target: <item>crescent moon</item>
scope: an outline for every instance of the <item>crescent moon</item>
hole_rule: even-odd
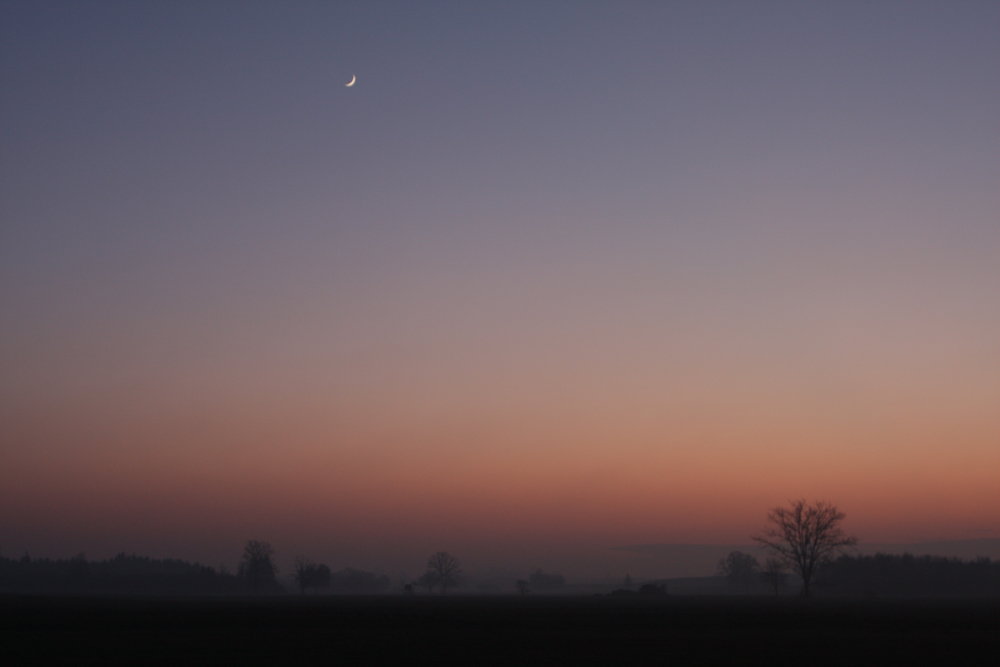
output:
[[[347,87],[352,87],[356,82],[356,76],[352,74],[352,80],[348,83],[344,85]]]

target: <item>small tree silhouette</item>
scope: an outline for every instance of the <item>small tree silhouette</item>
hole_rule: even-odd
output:
[[[823,501],[807,504],[805,500],[790,502],[790,507],[777,507],[769,511],[767,518],[771,525],[753,539],[769,548],[800,575],[803,581],[802,597],[810,597],[810,585],[817,565],[828,562],[839,549],[857,544],[857,538],[846,534],[840,526],[846,515],[832,505]]]
[[[643,584],[639,587],[638,594],[644,596],[667,596],[666,584],[656,584],[651,582]]]

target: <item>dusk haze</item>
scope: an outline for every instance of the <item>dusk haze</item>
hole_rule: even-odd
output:
[[[686,570],[647,555],[668,545],[750,545],[772,509],[801,499],[833,503],[859,545],[1000,539],[1000,2],[31,2],[0,4],[0,556],[103,559],[125,552],[235,569],[248,539],[272,544],[282,576],[301,553],[336,570],[353,566],[392,577],[417,577],[436,551],[458,556],[469,581],[547,570],[583,579],[714,574],[715,560]]]

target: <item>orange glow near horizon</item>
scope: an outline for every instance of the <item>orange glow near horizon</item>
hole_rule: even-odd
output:
[[[1000,468],[995,436],[981,419],[964,432],[927,412],[910,426],[865,424],[874,435],[861,439],[859,425],[820,418],[818,427],[800,419],[770,420],[762,410],[692,409],[654,415],[620,404],[617,418],[564,405],[548,414],[522,407],[519,419],[497,415],[393,423],[388,413],[381,420],[289,410],[253,411],[228,423],[215,421],[212,414],[156,422],[121,414],[117,428],[98,418],[50,429],[31,451],[9,452],[1,485],[8,526],[16,513],[21,528],[86,526],[91,533],[155,535],[182,536],[240,529],[247,534],[292,533],[303,544],[348,541],[373,545],[394,537],[404,543],[450,542],[471,549],[475,544],[531,543],[543,551],[558,543],[618,545],[642,543],[745,543],[760,526],[768,508],[799,497],[830,499],[848,514],[847,528],[867,542],[968,537],[997,521],[994,471]],[[954,448],[945,462],[940,457],[942,441]],[[25,437],[46,430],[25,423]]]

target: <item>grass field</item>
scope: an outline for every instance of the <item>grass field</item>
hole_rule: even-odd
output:
[[[658,599],[469,597],[311,597],[196,599],[49,598],[0,596],[4,664],[354,664],[407,663],[503,665],[612,664],[777,664],[822,665],[895,664],[913,660],[941,660],[953,664],[981,664],[984,650],[995,656],[1000,644],[1000,600],[821,600],[670,597]]]

